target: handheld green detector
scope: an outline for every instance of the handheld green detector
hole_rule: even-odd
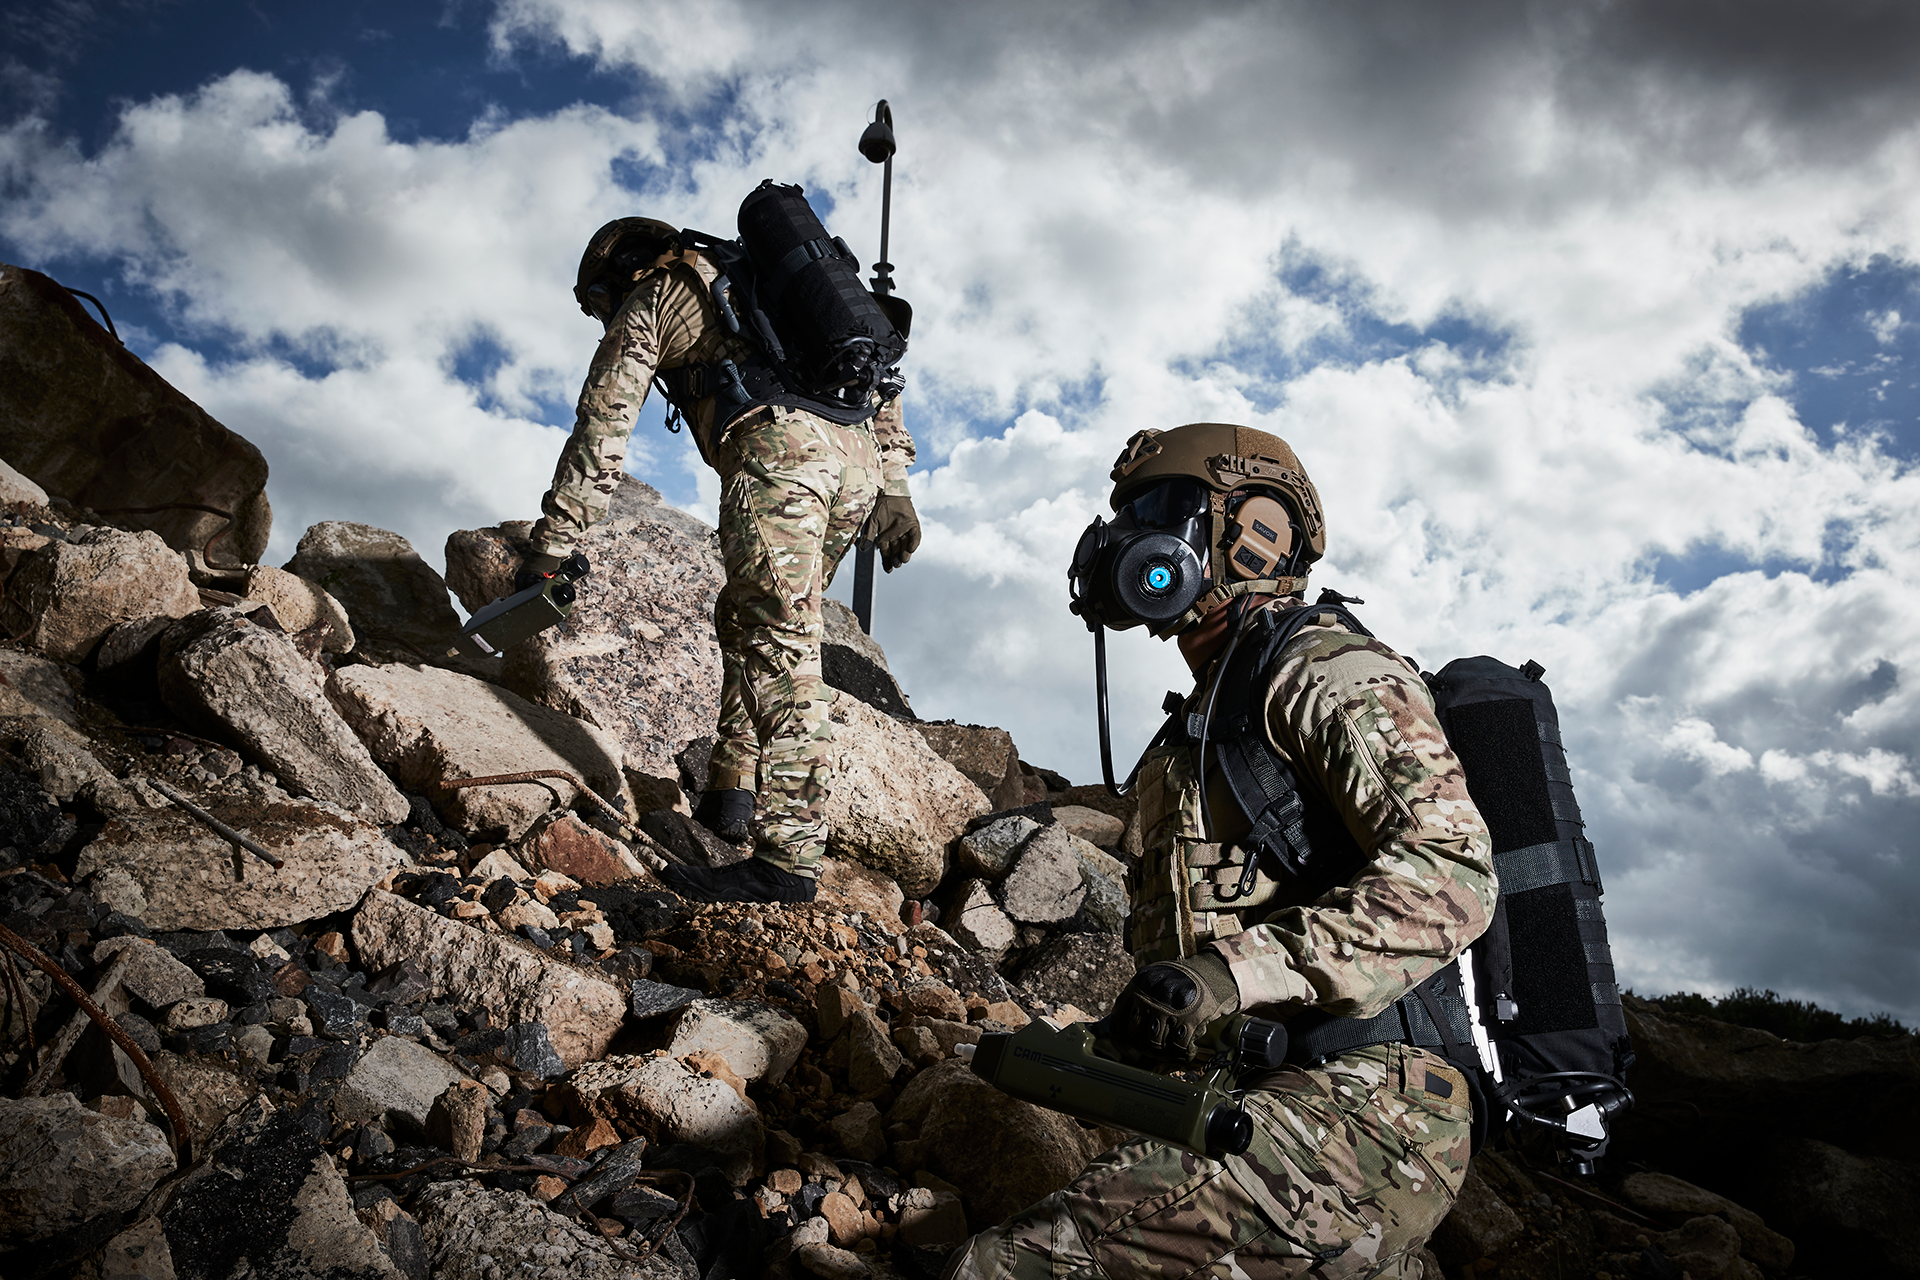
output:
[[[534,585],[496,601],[476,612],[463,628],[448,656],[460,654],[476,658],[499,658],[508,647],[568,619],[576,597],[575,583],[586,576],[590,568],[585,557],[577,552],[567,558],[552,575]]]
[[[978,1044],[957,1047],[975,1073],[1009,1095],[1086,1121],[1131,1130],[1210,1158],[1242,1154],[1251,1142],[1253,1126],[1238,1099],[1235,1077],[1245,1071],[1280,1067],[1288,1039],[1281,1024],[1237,1014],[1223,1021],[1201,1042],[1213,1055],[1200,1064],[1202,1079],[1188,1080],[1119,1063],[1096,1052],[1096,1024],[1057,1025],[1038,1018],[1015,1033],[985,1033]]]

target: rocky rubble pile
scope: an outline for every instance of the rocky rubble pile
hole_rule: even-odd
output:
[[[878,648],[838,610],[827,619],[840,779],[818,902],[802,907],[686,904],[654,875],[672,861],[718,865],[744,855],[693,823],[720,683],[710,612],[720,576],[711,531],[630,480],[585,549],[596,567],[572,619],[489,666],[446,656],[447,585],[397,534],[337,521],[309,529],[289,565],[224,567],[0,470],[0,623],[0,941],[0,1272],[29,1276],[934,1276],[958,1241],[1056,1189],[1122,1136],[1013,1100],[973,1077],[954,1049],[1041,1016],[1064,1022],[1102,1015],[1127,979],[1125,879],[1142,841],[1132,804],[1024,762],[1003,729],[917,720]],[[1639,1105],[1598,1183],[1571,1185],[1506,1153],[1481,1154],[1429,1260],[1445,1276],[1780,1277],[1846,1268],[1911,1275],[1919,1194],[1906,1107],[1919,1071],[1911,1041],[1799,1047],[1633,1003]],[[504,590],[526,529],[509,525],[450,538],[447,581],[470,609]],[[1845,1094],[1885,1122],[1853,1125],[1832,1100]]]
[[[585,599],[572,624],[490,671],[425,651],[433,639],[400,615],[439,589],[437,575],[390,533],[341,523],[310,530],[288,569],[214,570],[107,516],[25,494],[0,530],[13,641],[0,649],[0,920],[17,940],[0,1029],[0,1197],[6,1270],[27,1275],[492,1275],[523,1266],[612,1275],[935,1274],[952,1244],[1063,1183],[1117,1134],[1099,1134],[985,1088],[955,1058],[955,1046],[1043,1015],[1078,1020],[1102,1013],[1131,968],[1122,946],[1127,818],[1071,803],[1063,780],[1023,764],[1004,730],[914,721],[873,643],[835,617],[836,664],[896,716],[842,693],[834,709],[843,780],[818,904],[796,908],[686,904],[652,874],[666,863],[742,857],[691,821],[712,707],[686,698],[716,683],[707,534],[633,484],[597,554],[642,583]],[[449,562],[477,580],[478,547],[505,563],[499,537],[456,535]],[[114,1035],[74,1007],[84,990]]]

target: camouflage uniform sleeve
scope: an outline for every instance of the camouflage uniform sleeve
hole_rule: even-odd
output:
[[[543,515],[531,532],[533,550],[556,555],[567,555],[589,528],[605,518],[622,474],[627,442],[663,354],[659,307],[671,277],[668,271],[657,271],[640,281],[615,317],[595,352],[577,404],[575,426],[557,462],[551,486],[542,500]]]
[[[874,438],[879,450],[883,477],[882,492],[889,495],[908,496],[908,472],[916,456],[916,446],[904,423],[902,397],[895,397],[881,405],[873,421]]]
[[[1371,1017],[1452,959],[1484,931],[1491,916],[1497,890],[1488,831],[1466,788],[1462,769],[1446,740],[1424,683],[1386,645],[1342,631],[1314,629],[1286,649],[1268,694],[1268,729],[1271,742],[1332,800],[1368,859],[1356,877],[1306,906],[1285,908],[1254,927],[1214,944],[1230,965],[1244,1004],[1311,1005],[1340,1016]]]

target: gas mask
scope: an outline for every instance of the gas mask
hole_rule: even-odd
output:
[[[1111,524],[1097,516],[1080,538],[1069,572],[1070,609],[1096,631],[1104,627],[1119,630],[1143,625],[1155,629],[1166,626],[1188,611],[1211,584],[1208,569],[1210,534],[1209,489],[1198,480],[1176,476],[1151,486],[1122,507]]]

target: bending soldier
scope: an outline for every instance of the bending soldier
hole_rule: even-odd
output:
[[[1465,1007],[1435,974],[1485,929],[1495,903],[1490,841],[1416,669],[1333,604],[1303,606],[1307,572],[1326,546],[1319,496],[1287,443],[1265,432],[1215,423],[1135,434],[1113,470],[1115,523],[1094,522],[1075,553],[1075,610],[1095,626],[1147,626],[1158,638],[1177,637],[1197,686],[1137,771],[1145,853],[1133,876],[1132,942],[1139,969],[1103,1026],[1109,1049],[1129,1062],[1182,1064],[1207,1026],[1243,1008],[1288,1024],[1288,1067],[1242,1084],[1255,1135],[1247,1151],[1218,1162],[1148,1139],[1107,1151],[1067,1187],[967,1244],[948,1267],[948,1277],[1419,1277],[1418,1253],[1457,1196],[1470,1153],[1469,1079],[1437,1051],[1465,1027]]]
[[[721,323],[712,295],[718,269],[663,221],[626,217],[600,228],[583,254],[574,293],[583,310],[606,326],[580,395],[575,425],[543,502],[520,585],[553,572],[591,526],[604,519],[622,474],[626,442],[656,374],[722,483],[719,522],[726,581],[714,609],[724,673],[719,723],[705,792],[696,817],[734,844],[747,840],[758,792],[757,856],[720,871],[675,867],[665,874],[674,888],[693,898],[738,901],[811,901],[826,840],[824,806],[832,784],[827,692],[821,668],[822,599],[835,569],[864,524],[889,571],[907,562],[921,540],[906,481],[915,450],[896,399],[873,399],[864,421],[831,421],[791,394],[724,398],[727,388],[775,386],[756,348]]]

